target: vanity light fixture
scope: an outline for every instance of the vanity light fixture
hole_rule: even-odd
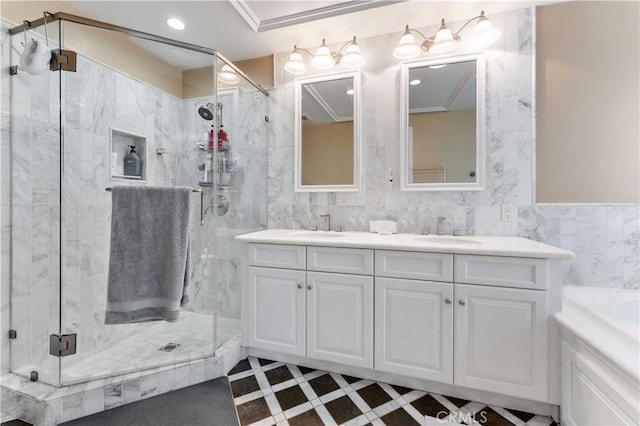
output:
[[[440,28],[434,36],[427,37],[416,29],[411,28],[407,25],[398,45],[393,52],[394,57],[402,60],[415,58],[423,51],[435,54],[443,53],[451,50],[458,46],[461,40],[460,34],[465,27],[472,22],[477,21],[471,42],[471,49],[481,49],[488,46],[497,40],[501,36],[501,31],[493,26],[485,15],[483,10],[479,15],[468,20],[457,32],[453,33],[446,24],[443,17]],[[414,33],[422,37],[423,41],[419,46],[415,39]]]
[[[361,66],[364,61],[354,35],[352,40],[348,41],[335,52],[332,52],[326,45],[324,38],[315,55],[307,49],[299,48],[295,44],[293,50],[284,66],[285,70],[291,74],[303,74],[307,72],[307,67],[302,58],[301,52],[306,53],[312,57],[311,64],[315,69],[325,70],[333,68],[336,64],[341,64],[347,67],[353,68]],[[341,52],[345,50],[344,54]]]
[[[176,30],[183,30],[185,29],[185,25],[180,19],[174,18],[168,18],[166,22],[170,27]]]
[[[229,85],[235,85],[239,83],[240,79],[239,75],[227,64],[224,64],[218,72],[217,77],[218,82],[223,83]]]

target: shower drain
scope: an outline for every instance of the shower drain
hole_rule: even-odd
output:
[[[169,343],[159,349],[160,351],[169,352],[173,351],[174,350],[180,346],[180,344],[174,343]]]

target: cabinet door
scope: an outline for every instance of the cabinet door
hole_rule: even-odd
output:
[[[375,331],[375,369],[425,379],[449,383],[453,383],[453,284],[401,279],[383,278],[376,277],[375,286],[375,308],[376,316]]]
[[[249,333],[248,344],[253,347],[305,356],[305,293],[304,289],[305,279],[305,271],[253,267],[249,267]]]
[[[545,401],[547,397],[548,372],[547,367],[547,330],[548,326],[546,292],[533,290],[512,289],[486,286],[455,284],[455,373],[454,384],[535,400]]]
[[[307,357],[369,368],[373,368],[373,278],[369,276],[361,276],[342,274],[307,272]]]

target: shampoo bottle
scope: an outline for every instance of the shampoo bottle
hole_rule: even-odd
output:
[[[130,150],[128,154],[124,158],[124,176],[141,176],[141,160],[139,156],[135,150],[137,148],[133,145],[129,145]]]

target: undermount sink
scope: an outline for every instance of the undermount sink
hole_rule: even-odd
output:
[[[481,242],[470,238],[461,237],[455,236],[433,235],[421,235],[413,238],[414,240],[423,242],[454,245],[456,244],[465,245],[482,244]]]
[[[302,231],[291,234],[293,236],[299,237],[322,238],[337,238],[344,237],[344,234],[333,231]]]

